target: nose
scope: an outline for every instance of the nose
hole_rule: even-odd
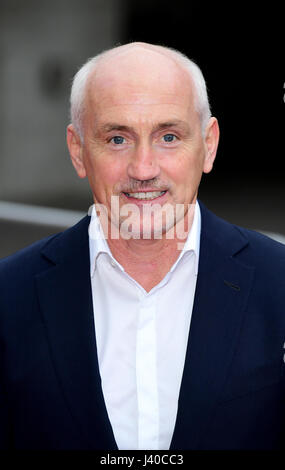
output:
[[[128,165],[128,176],[133,179],[144,181],[152,179],[158,177],[160,173],[160,168],[158,160],[154,150],[149,145],[145,145],[141,144],[135,149],[133,154]]]

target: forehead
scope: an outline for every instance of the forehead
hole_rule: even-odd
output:
[[[187,113],[194,108],[194,94],[193,85],[189,73],[172,59],[156,52],[141,50],[133,50],[107,58],[98,64],[95,72],[90,75],[87,86],[86,95],[86,103],[89,113],[96,114],[97,120],[109,113],[127,113],[132,111],[141,117],[147,117],[151,114],[158,112],[173,113]]]

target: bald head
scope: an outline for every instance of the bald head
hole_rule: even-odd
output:
[[[193,105],[194,100],[192,91],[194,87],[190,79],[189,73],[179,64],[170,57],[161,53],[153,48],[149,48],[139,45],[135,45],[131,47],[124,47],[116,49],[113,54],[108,54],[99,61],[94,69],[90,73],[86,85],[85,94],[86,108],[90,103],[92,108],[96,109],[113,100],[117,104],[129,103],[131,98],[133,104],[139,104],[143,101],[146,104],[154,104],[159,97],[160,100],[162,94],[167,102],[178,95],[183,90],[183,99]]]
[[[158,73],[163,76],[163,70],[160,70],[161,67],[170,70],[173,68],[183,70],[185,71],[185,66],[178,58],[177,53],[170,49],[165,48],[161,46],[138,42],[134,42],[108,50],[97,56],[96,65],[96,74],[103,68],[109,66],[109,72],[114,72],[117,70],[122,70],[122,72],[131,76],[142,68],[151,74]],[[95,72],[94,68],[91,73]]]
[[[137,100],[149,90],[160,92],[164,89],[168,94],[176,94],[178,90],[184,89],[185,99],[189,99],[189,105],[195,106],[198,113],[203,131],[211,115],[207,95],[205,83],[203,76],[197,65],[179,52],[165,47],[144,43],[136,42],[117,47],[104,52],[91,59],[79,70],[74,79],[71,95],[71,114],[72,122],[81,139],[83,138],[83,124],[87,106],[90,99],[96,102],[97,90],[101,100],[111,93],[126,95],[130,89],[137,88]]]

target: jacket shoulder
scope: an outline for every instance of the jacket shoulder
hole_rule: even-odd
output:
[[[239,255],[239,260],[244,263],[254,266],[257,280],[259,279],[261,284],[263,283],[265,290],[273,296],[277,295],[277,291],[279,292],[278,297],[280,296],[284,297],[283,293],[285,292],[285,279],[284,275],[285,269],[285,245],[265,235],[255,231],[239,227],[236,228],[247,237],[249,242],[243,251]]]
[[[13,280],[29,278],[34,275],[48,268],[53,263],[53,258],[55,258],[55,262],[65,255],[73,252],[75,246],[81,243],[83,232],[85,238],[88,237],[88,230],[89,218],[87,215],[75,225],[63,231],[44,238],[0,260],[0,285],[12,277]]]
[[[34,281],[35,275],[48,269],[51,265],[41,254],[42,250],[47,246],[60,237],[60,232],[40,240],[28,246],[5,258],[0,261],[0,306],[1,318],[5,311],[9,317],[13,316],[12,312],[21,312],[26,304],[30,306],[35,302],[34,292]]]
[[[239,262],[245,265],[254,267],[259,271],[267,274],[270,272],[271,277],[277,277],[284,278],[285,260],[285,245],[259,232],[233,224],[217,216],[209,210],[199,201],[201,212],[201,241],[205,240],[204,244],[208,247],[211,246],[216,248],[221,255],[233,257]]]
[[[23,248],[8,256],[0,260],[0,276],[4,282],[7,275],[14,274],[15,277],[25,270],[25,268],[30,271],[33,270],[32,268],[39,264],[41,259],[41,253],[42,249],[59,236],[61,233],[51,235],[35,242],[27,247]]]
[[[257,251],[262,251],[265,256],[267,254],[280,256],[284,258],[285,254],[285,244],[282,243],[270,237],[270,236],[254,230],[244,228],[239,226],[235,226],[238,231],[248,238],[249,242],[253,248]]]
[[[271,252],[271,254],[276,254],[282,257],[285,253],[285,244],[275,240],[269,236],[254,230],[249,229],[229,222],[213,213],[199,200],[199,204],[201,209],[202,221],[202,236],[210,237],[218,244],[223,245],[225,249],[228,247],[224,246],[230,242],[234,245],[235,239],[239,239],[242,245],[240,246],[247,245],[256,252],[265,250],[265,253]],[[229,245],[229,253],[232,247]]]

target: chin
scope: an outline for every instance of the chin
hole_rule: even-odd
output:
[[[126,222],[126,220],[120,222],[120,237],[124,239],[140,239],[147,240],[162,239],[167,232],[171,230],[174,226],[173,221],[167,225],[164,220],[161,224],[161,220],[158,220],[157,223],[153,220],[151,221],[147,220],[142,220],[135,222],[133,220],[131,224]]]

